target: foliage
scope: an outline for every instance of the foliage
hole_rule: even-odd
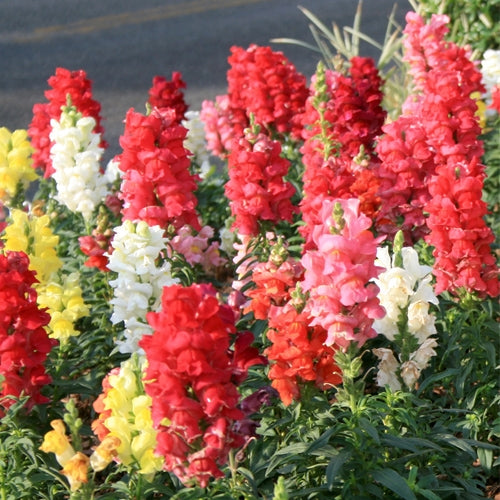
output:
[[[493,497],[499,492],[500,440],[498,369],[499,302],[495,292],[449,288],[435,297],[430,274],[436,260],[433,246],[411,232],[391,234],[364,213],[355,197],[324,198],[306,231],[302,200],[307,188],[307,162],[321,157],[320,168],[343,167],[333,181],[357,181],[345,171],[381,164],[380,135],[347,153],[349,142],[369,135],[341,105],[360,106],[355,71],[348,75],[349,60],[358,55],[360,40],[376,44],[360,31],[361,3],[352,28],[328,27],[306,8],[316,46],[281,38],[317,50],[323,57],[308,103],[296,110],[299,116],[317,116],[300,139],[293,134],[298,123],[266,122],[267,113],[283,96],[306,94],[304,80],[271,49],[233,50],[234,65],[249,63],[259,79],[259,57],[279,65],[285,83],[278,93],[255,92],[255,110],[243,110],[220,99],[217,158],[193,154],[190,162],[182,141],[186,132],[177,120],[184,112],[181,74],[175,73],[172,82],[155,77],[147,115],[129,112],[119,162],[127,182],[110,180],[110,200],[103,201],[90,217],[69,209],[57,194],[59,186],[49,174],[38,180],[32,197],[24,197],[25,185],[19,180],[16,193],[0,192],[7,212],[21,208],[35,220],[41,213],[50,216],[42,244],[29,224],[14,233],[9,215],[1,226],[0,256],[24,242],[27,255],[55,240],[56,256],[46,252],[38,262],[61,261],[48,280],[55,290],[69,282],[79,290],[89,313],[73,313],[70,336],[49,334],[58,340],[44,365],[51,381],[41,389],[49,403],[31,406],[27,395],[2,394],[0,401],[0,499],[194,499],[251,500],[404,498],[428,500]],[[477,2],[418,1],[421,12],[446,12],[454,21],[451,37],[461,43],[470,42],[478,52],[498,44],[493,27],[495,2],[481,8]],[[401,115],[401,105],[411,91],[400,30],[391,14],[378,65],[384,79],[384,106],[392,121]],[[498,240],[491,244],[492,259],[498,261],[500,155],[498,114],[488,115],[482,130],[486,175],[483,193],[489,211],[484,218]],[[76,152],[99,151],[100,138],[91,134],[87,115],[75,111],[65,93],[68,74],[58,70],[53,92],[73,121],[74,142],[90,140]],[[378,276],[378,291],[393,300],[394,335],[376,330],[381,313],[374,285]],[[257,234],[234,234],[238,216],[260,211]],[[45,300],[54,317],[80,302],[68,287],[62,294],[63,311],[55,311],[56,291]],[[344,93],[330,108],[326,85],[328,70],[336,73]],[[0,357],[2,392],[7,364],[14,364],[16,350],[2,339]],[[131,222],[116,207],[118,193],[144,220]],[[385,385],[379,352],[399,358]],[[354,342],[335,326],[355,317]],[[19,318],[2,317],[5,338],[23,322]],[[42,282],[18,290],[26,298],[45,293]],[[30,130],[43,135],[46,125],[40,107]],[[133,351],[123,337],[135,328],[143,334]],[[363,89],[378,106],[374,81],[364,75]],[[234,71],[231,84],[245,91],[246,71]],[[155,169],[166,157],[175,168],[158,173]],[[403,372],[404,361],[415,369],[409,383]],[[343,142],[334,142],[333,128],[344,132]],[[234,192],[240,197],[240,212],[234,212]],[[80,239],[84,236],[95,242],[85,250]],[[84,89],[89,83],[81,74],[75,77]],[[419,316],[411,317],[410,308],[417,303]],[[424,322],[418,328],[409,324],[416,317]],[[382,270],[389,286],[382,290]],[[229,194],[228,186],[245,187]],[[152,199],[142,211],[141,199]],[[429,340],[425,355],[418,350]],[[89,266],[89,254],[99,265]],[[66,277],[79,276],[76,284]]]

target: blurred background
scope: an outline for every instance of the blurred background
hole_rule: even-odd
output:
[[[233,45],[247,48],[250,44],[269,45],[275,50],[281,50],[309,80],[315,69],[320,56],[312,50],[296,45],[269,42],[274,38],[286,37],[315,44],[309,25],[309,20],[298,7],[303,6],[330,28],[334,21],[339,27],[352,26],[358,4],[356,0],[222,0],[82,0],[0,0],[0,125],[10,129],[27,128],[31,120],[33,103],[46,102],[44,92],[48,87],[47,80],[59,66],[72,70],[83,69],[93,82],[93,97],[101,103],[105,138],[110,143],[109,155],[119,152],[118,139],[123,130],[123,121],[127,110],[132,107],[143,113],[153,77],[160,74],[169,80],[173,71],[180,71],[187,86],[185,96],[190,110],[199,110],[202,101],[226,93],[227,58]],[[362,4],[361,31],[379,42],[383,41],[389,17],[394,9],[396,20],[403,25],[405,13],[412,8],[407,0],[365,0]],[[361,44],[361,55],[378,58],[379,52],[369,44]]]

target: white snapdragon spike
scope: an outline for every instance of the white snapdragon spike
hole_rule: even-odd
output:
[[[100,173],[100,163],[103,151],[99,145],[101,141],[101,135],[93,132],[96,125],[95,119],[91,117],[82,117],[74,107],[64,107],[59,121],[52,119],[50,138],[52,142],[50,153],[54,170],[53,178],[56,182],[57,190],[56,200],[75,213],[81,213],[85,220],[89,220],[97,206],[102,202],[108,193],[106,178]]]
[[[119,167],[120,163],[116,157],[110,160],[107,165],[104,174],[107,183],[112,184],[117,180],[121,179],[122,173]]]
[[[417,340],[418,348],[409,355],[408,359],[396,359],[393,352],[389,349],[373,349],[374,354],[381,360],[377,377],[377,384],[382,387],[387,385],[394,390],[401,387],[401,381],[411,389],[415,386],[422,370],[428,366],[429,359],[436,354],[433,348],[437,346],[436,339],[431,336],[436,333],[435,318],[429,311],[430,304],[439,304],[431,284],[431,266],[420,265],[417,252],[412,247],[402,247],[400,253],[402,268],[395,265],[395,256],[391,259],[387,248],[378,248],[376,264],[386,269],[374,280],[380,290],[378,295],[381,305],[386,309],[386,315],[381,319],[375,320],[373,326],[376,331],[382,334],[391,341],[396,341],[396,335],[401,333],[402,337],[398,336],[398,342],[407,342],[410,337]],[[404,331],[400,331],[402,323]]]
[[[182,121],[182,125],[188,130],[184,143],[184,147],[192,153],[195,163],[199,166],[200,170],[199,174],[202,179],[206,178],[210,172],[209,154],[207,149],[207,145],[205,135],[205,126],[203,122],[200,118],[200,111],[187,111],[185,115],[186,119]]]
[[[481,64],[482,82],[486,88],[486,92],[483,97],[487,106],[490,106],[492,102],[491,95],[493,87],[500,85],[500,50],[489,49],[484,52]]]
[[[126,219],[121,225],[115,228],[115,234],[112,241],[114,251],[108,256],[109,260],[108,268],[117,273],[117,278],[109,282],[114,290],[114,298],[110,301],[114,308],[111,318],[113,325],[124,321],[124,338],[117,341],[118,350],[123,353],[143,353],[138,344],[143,335],[151,334],[152,330],[146,321],[146,312],[158,310],[161,303],[161,295],[164,286],[169,286],[179,281],[172,277],[170,263],[162,258],[167,252],[166,244],[168,240],[164,236],[164,230],[158,226],[150,226],[142,220],[136,223]]]

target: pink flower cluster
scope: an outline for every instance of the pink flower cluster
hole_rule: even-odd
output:
[[[48,313],[38,308],[36,290],[31,286],[37,282],[34,272],[29,270],[29,258],[24,252],[10,252],[0,255],[0,375],[2,379],[0,386],[0,408],[7,409],[15,403],[15,399],[7,397],[30,396],[25,406],[28,410],[36,404],[45,403],[50,400],[41,394],[41,388],[51,382],[51,378],[45,371],[44,363],[53,346],[57,344],[57,340],[50,339],[44,327],[49,324],[50,318]]]
[[[145,376],[145,389],[152,399],[152,416],[154,425],[158,432],[156,453],[164,457],[164,468],[175,473],[183,483],[198,482],[203,488],[212,476],[219,477],[223,475],[219,467],[224,464],[231,449],[241,447],[245,442],[244,435],[238,432],[235,424],[245,418],[244,412],[238,408],[240,396],[236,387],[246,378],[248,367],[266,362],[252,346],[253,336],[250,332],[240,333],[236,338],[233,349],[230,348],[231,337],[236,334],[233,314],[229,306],[220,304],[211,285],[195,284],[188,287],[174,285],[163,288],[162,311],[147,314],[147,320],[154,330],[152,336],[144,336],[140,343],[146,354],[148,366]]]
[[[381,269],[374,265],[378,245],[384,237],[375,238],[369,229],[372,224],[371,220],[360,212],[359,199],[353,199],[325,200],[320,215],[322,222],[313,227],[311,234],[316,249],[307,251],[303,254],[301,262],[305,269],[302,289],[309,294],[304,311],[312,317],[311,326],[319,325],[327,331],[326,345],[337,345],[345,349],[352,340],[361,346],[369,339],[378,335],[372,326],[374,320],[384,316],[385,311],[379,304],[377,296],[379,289],[371,280],[377,276]]]
[[[122,183],[120,196],[124,203],[122,213],[124,219],[133,220],[143,220],[150,225],[158,225],[164,228],[171,224],[177,229],[187,224],[198,230],[200,226],[196,210],[197,200],[194,192],[197,187],[197,178],[189,173],[190,162],[189,151],[182,145],[188,130],[178,123],[176,110],[172,108],[154,108],[149,115],[143,115],[131,109],[126,116],[124,133],[120,138],[120,144],[124,151],[118,157],[119,167],[122,172]]]
[[[372,59],[368,58],[355,57],[350,60],[349,75],[319,68],[311,86],[311,94],[306,103],[306,109],[302,117],[304,145],[301,149],[305,169],[303,178],[304,186],[304,197],[301,203],[301,209],[305,226],[300,230],[306,239],[306,248],[312,244],[310,237],[310,226],[319,223],[319,214],[324,198],[341,198],[360,197],[362,211],[373,218],[379,207],[377,195],[379,162],[374,153],[374,143],[381,130],[386,114],[381,106],[382,96],[381,87],[382,81]]]
[[[264,221],[274,222],[285,221],[291,222],[293,215],[297,210],[290,200],[296,190],[291,183],[283,179],[288,172],[290,162],[280,156],[281,152],[281,144],[262,133],[255,134],[251,130],[247,129],[244,136],[238,141],[234,141],[228,160],[229,181],[225,185],[225,193],[230,202],[231,211],[235,219],[233,227],[238,229],[239,233],[245,235],[258,235],[260,228],[259,224]]]
[[[32,155],[34,168],[41,168],[44,172],[44,178],[50,177],[54,172],[50,157],[51,142],[49,136],[51,130],[50,119],[59,120],[62,112],[61,108],[67,104],[68,95],[71,99],[71,102],[84,117],[93,117],[96,121],[95,133],[103,134],[104,130],[101,124],[100,112],[101,108],[100,103],[92,98],[92,84],[83,70],[73,71],[59,67],[53,76],[49,77],[48,82],[52,89],[45,91],[45,96],[49,103],[38,103],[33,106],[33,118],[29,126],[28,131],[34,151]],[[104,148],[108,145],[103,139],[99,145]]]

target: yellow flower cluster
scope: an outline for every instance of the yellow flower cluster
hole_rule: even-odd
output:
[[[25,191],[31,181],[37,180],[38,176],[32,166],[31,160],[32,148],[28,139],[27,131],[22,129],[16,130],[11,133],[5,126],[0,129],[0,200],[8,206],[11,199],[15,197],[19,186]]]
[[[60,471],[69,480],[71,491],[76,491],[80,488],[82,484],[88,482],[88,477],[89,459],[85,454],[80,451],[76,452],[70,442],[66,434],[65,426],[62,420],[58,419],[51,422],[51,426],[53,430],[46,433],[40,449],[46,453],[53,452],[56,456],[57,461],[64,468]]]
[[[155,455],[154,450],[156,446],[156,431],[153,427],[151,412],[151,398],[145,394],[142,383],[143,363],[138,356],[134,355],[130,359],[123,362],[117,374],[111,374],[108,378],[109,388],[103,401],[105,410],[112,411],[102,423],[110,431],[107,437],[117,438],[120,443],[117,447],[117,458],[126,466],[134,465],[138,467],[138,472],[147,475],[151,475],[162,469],[163,458]]]
[[[51,337],[62,340],[79,333],[74,327],[74,323],[80,318],[89,314],[89,310],[83,300],[77,272],[65,276],[62,272],[63,262],[58,256],[56,250],[60,238],[53,233],[50,227],[50,220],[49,215],[35,216],[18,209],[12,209],[10,215],[11,221],[5,230],[3,238],[5,243],[4,248],[8,251],[23,251],[30,257],[30,269],[36,272],[36,276],[39,281],[35,286],[38,296],[37,300],[40,307],[47,307],[51,320],[47,328]]]

